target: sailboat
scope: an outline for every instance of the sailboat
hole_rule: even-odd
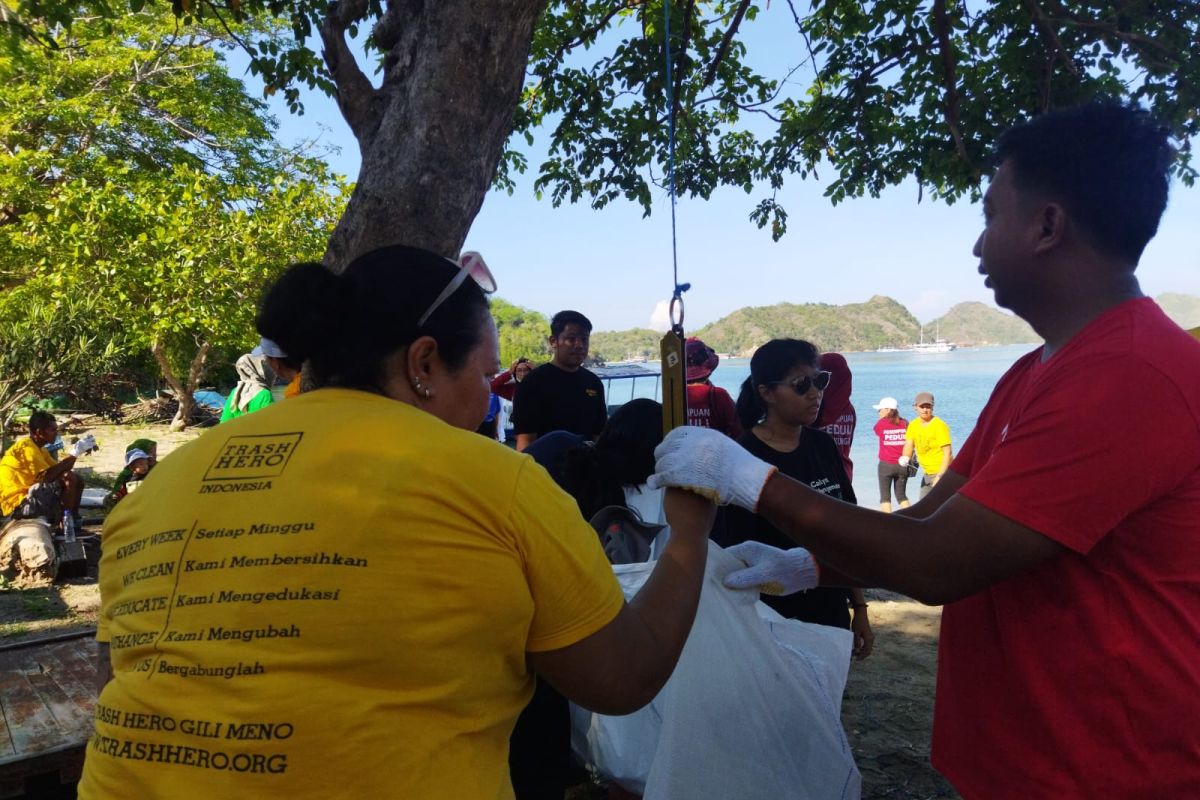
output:
[[[924,329],[922,325],[921,330],[920,341],[912,346],[913,352],[929,354],[932,353],[946,353],[954,351],[958,345],[940,337],[940,323],[936,330],[934,341],[927,343],[924,340]]]

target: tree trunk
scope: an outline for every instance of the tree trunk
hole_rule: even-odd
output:
[[[170,430],[179,431],[186,427],[195,412],[194,392],[202,376],[207,355],[211,347],[208,342],[203,342],[191,363],[186,386],[176,375],[166,356],[161,342],[156,340],[151,349],[165,381],[177,398],[178,406],[176,413],[170,425]]]
[[[374,89],[358,67],[343,37],[346,27],[367,13],[364,0],[340,0],[333,5],[322,29],[324,54],[336,84],[339,107],[358,140],[362,159],[356,188],[330,240],[324,263],[338,271],[359,254],[390,244],[409,244],[455,258],[490,186],[519,102],[534,25],[547,0],[492,0],[486,3],[469,0],[392,0],[373,32],[375,39],[387,54],[382,85]]]

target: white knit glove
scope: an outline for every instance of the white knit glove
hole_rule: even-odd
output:
[[[744,589],[757,588],[762,594],[785,595],[817,587],[819,582],[819,567],[809,552],[803,548],[781,549],[755,541],[746,541],[725,550],[746,564],[746,568],[733,571],[725,576],[723,582],[726,587],[733,589]]]
[[[907,467],[910,462],[910,457],[906,456],[901,456],[898,460],[899,466],[903,467]]]
[[[656,472],[648,478],[650,488],[673,486],[695,492],[719,504],[733,504],[754,511],[767,480],[777,468],[760,460],[723,433],[713,429],[690,426],[684,426],[671,431],[656,449]]]
[[[96,448],[96,440],[92,434],[89,434],[78,441],[72,444],[69,451],[71,456],[78,457]]]

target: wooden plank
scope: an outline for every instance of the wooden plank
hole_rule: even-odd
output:
[[[0,658],[0,705],[13,745],[13,752],[0,756],[0,765],[25,758],[59,745],[60,728],[52,713],[46,707],[29,682],[30,676],[40,672],[41,668],[34,657],[37,652],[28,650],[18,650],[5,653]]]
[[[0,798],[21,796],[26,778],[55,772],[60,781],[73,782],[80,777],[86,745],[92,731],[95,700],[94,640],[89,636],[78,637],[57,637],[31,646],[7,648],[0,652],[0,702],[8,748],[0,752]]]
[[[68,696],[89,718],[93,715],[96,699],[95,643],[84,640],[73,642],[65,642],[49,649],[49,654],[56,662],[50,674]]]

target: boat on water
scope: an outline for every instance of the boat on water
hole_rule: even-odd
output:
[[[933,341],[929,342],[925,342],[924,337],[924,328],[921,329],[920,341],[912,345],[912,352],[927,354],[952,352],[958,348],[956,344],[940,337],[940,325],[939,328],[935,333],[935,337]]]

